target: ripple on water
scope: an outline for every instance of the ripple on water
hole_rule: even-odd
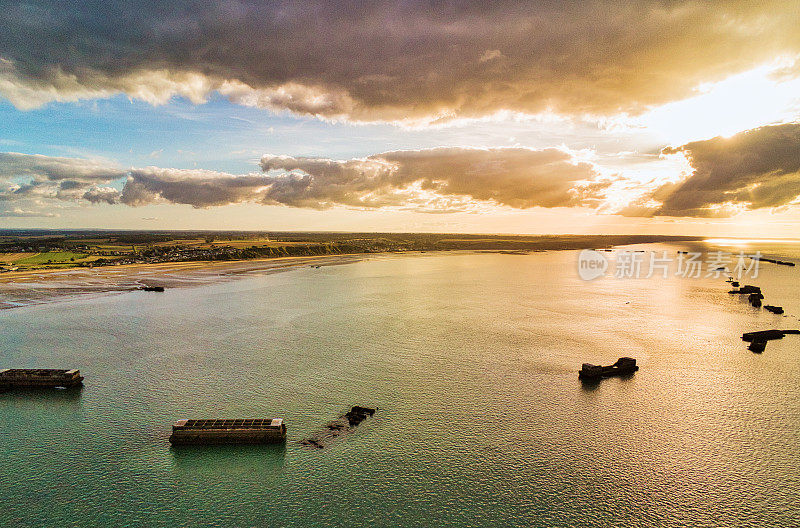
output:
[[[769,323],[727,294],[720,280],[581,281],[572,275],[574,252],[549,252],[523,256],[499,254],[398,256],[320,270],[307,269],[149,295],[113,296],[7,310],[0,321],[3,365],[80,367],[87,379],[82,392],[0,396],[0,448],[14,456],[0,457],[4,525],[130,526],[795,526],[800,490],[800,367],[797,338],[772,342],[760,357],[746,351],[739,334]],[[173,449],[166,441],[172,421],[185,417],[263,417],[282,416],[289,424],[289,441],[282,447]],[[298,442],[356,403],[381,407],[380,416],[361,425],[347,438],[322,451],[304,449]],[[630,379],[610,379],[590,388],[577,382],[577,370],[583,361],[609,364],[622,354],[636,356],[643,368]],[[781,272],[766,271],[759,284],[789,309],[797,292]]]

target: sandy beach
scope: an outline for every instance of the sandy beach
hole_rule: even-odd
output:
[[[694,240],[699,237],[675,237],[656,235],[582,235],[506,237],[486,235],[475,236],[459,235],[391,235],[346,237],[337,241],[336,234],[304,234],[303,239],[307,243],[319,245],[311,248],[311,254],[301,254],[250,258],[177,260],[173,262],[141,263],[48,269],[44,265],[40,269],[0,272],[0,310],[49,302],[68,297],[130,291],[146,286],[161,286],[168,288],[202,285],[250,273],[273,273],[301,266],[342,264],[356,261],[369,256],[393,254],[498,252],[523,255],[531,252],[593,248],[611,248],[623,245]],[[330,252],[329,244],[338,245],[335,252]],[[115,246],[104,247],[106,251],[120,248]],[[11,242],[12,245],[25,245],[18,242]],[[288,241],[289,247],[296,242]]]
[[[197,286],[236,278],[245,274],[282,272],[302,266],[325,266],[349,263],[362,259],[364,255],[327,255],[323,256],[303,256],[234,261],[196,261],[149,264],[137,264],[88,268],[75,268],[56,270],[40,270],[0,274],[0,310],[45,303],[86,295],[117,293],[137,290],[144,286],[162,286],[168,289],[182,287]]]

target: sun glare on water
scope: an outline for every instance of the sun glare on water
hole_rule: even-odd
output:
[[[749,244],[762,243],[795,244],[799,241],[796,239],[759,239],[757,238],[747,239],[715,238],[706,239],[705,242],[718,245],[736,246],[751,245]]]

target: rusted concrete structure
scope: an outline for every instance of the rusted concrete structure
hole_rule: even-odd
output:
[[[82,386],[83,378],[77,369],[70,370],[52,369],[2,369],[0,372],[0,389],[8,390],[17,388],[28,389],[67,388],[74,388]]]
[[[329,442],[339,437],[344,436],[354,431],[356,427],[368,418],[373,416],[377,412],[377,408],[373,408],[358,406],[353,406],[349,411],[341,415],[336,419],[328,423],[325,428],[300,441],[300,444],[319,449],[325,448]]]
[[[800,330],[780,330],[774,329],[772,330],[768,330],[745,333],[742,336],[742,340],[748,342],[764,340],[764,341],[768,340],[783,339],[784,335],[795,334],[800,334]]]
[[[634,358],[624,357],[619,359],[612,366],[603,366],[584,363],[579,373],[579,379],[589,381],[599,380],[606,377],[616,376],[634,373],[639,369]]]
[[[282,419],[219,419],[179,420],[172,426],[172,433],[168,440],[174,445],[204,445],[227,444],[267,444],[284,443],[286,439],[286,427]]]

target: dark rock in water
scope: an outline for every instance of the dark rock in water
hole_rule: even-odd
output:
[[[634,358],[622,357],[617,360],[612,366],[601,366],[584,363],[579,373],[579,379],[587,381],[595,381],[607,377],[624,375],[633,373],[639,369]]]
[[[748,347],[749,350],[755,353],[761,353],[765,350],[766,344],[766,340],[753,340]]]
[[[327,424],[323,429],[300,441],[300,444],[319,449],[325,448],[330,441],[340,436],[346,435],[353,431],[362,422],[376,413],[377,409],[358,406],[354,406],[347,412]]]
[[[760,294],[761,292],[760,287],[753,286],[749,285],[745,285],[737,290],[732,290],[728,292],[731,294],[747,294],[747,295],[755,293]]]
[[[764,309],[774,314],[783,314],[784,312],[783,308],[781,307],[769,305],[764,305]]]
[[[162,286],[144,286],[140,288],[143,291],[160,292],[164,292],[165,288]]]
[[[768,330],[745,333],[742,335],[742,339],[747,342],[763,340],[767,340],[782,339],[785,335],[792,334],[800,334],[800,330],[780,330],[775,329],[771,330]]]

